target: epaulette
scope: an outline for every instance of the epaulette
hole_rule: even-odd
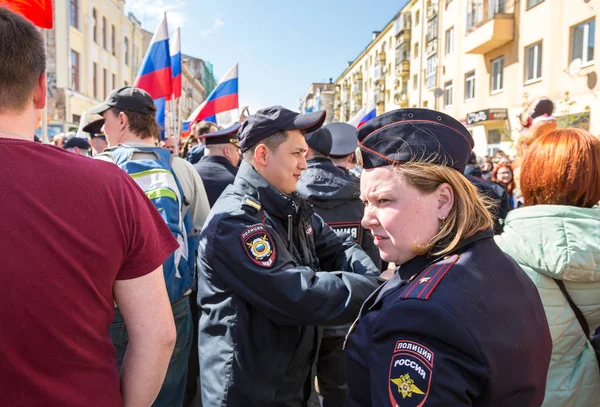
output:
[[[453,255],[444,257],[443,259],[430,265],[420,273],[418,273],[406,287],[399,297],[401,299],[413,298],[423,300],[428,300],[435,289],[448,272],[455,264],[459,258],[459,255],[455,254]]]
[[[251,196],[250,195],[246,195],[242,200],[242,208],[252,214],[256,214],[261,210],[262,206],[258,200]]]

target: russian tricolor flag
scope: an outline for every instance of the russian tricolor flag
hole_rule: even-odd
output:
[[[347,123],[350,124],[358,128],[359,128],[367,122],[377,116],[376,111],[376,107],[374,102],[370,101],[367,105],[359,110]]]
[[[181,97],[182,89],[182,79],[181,56],[180,28],[178,28],[173,34],[170,40],[170,53],[172,74],[172,78],[173,98],[176,99]]]
[[[138,87],[145,90],[151,95],[153,99],[166,98],[170,98],[173,93],[172,80],[171,58],[169,44],[168,27],[165,13],[150,43],[149,48],[140,67],[134,86]]]
[[[222,79],[218,85],[209,96],[190,116],[187,121],[191,123],[199,121],[209,121],[214,123],[221,127],[229,127],[239,120],[238,107],[239,107],[238,94],[238,65],[236,64]]]

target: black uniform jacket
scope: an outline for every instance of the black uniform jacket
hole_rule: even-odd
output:
[[[494,204],[492,210],[495,220],[494,233],[498,234],[502,233],[503,227],[503,222],[511,208],[510,198],[505,188],[500,185],[483,178],[483,175],[479,166],[472,165],[468,165],[465,170],[465,177],[474,185],[475,185],[480,194],[493,200]]]
[[[350,233],[353,239],[366,251],[377,266],[381,267],[381,260],[378,248],[374,245],[373,238],[369,231],[361,226],[361,222],[364,212],[364,205],[360,199],[360,180],[348,171],[334,165],[330,158],[315,158],[308,161],[308,168],[303,172],[297,187],[297,192],[308,200],[314,207],[316,211],[335,232]]]
[[[194,167],[200,175],[206,191],[210,207],[212,208],[214,204],[227,186],[233,183],[237,172],[237,168],[231,164],[227,158],[219,156],[204,156],[198,163],[194,164]]]
[[[537,290],[531,280],[510,257],[501,252],[493,240],[492,231],[482,232],[467,240],[452,254],[440,259],[419,256],[402,265],[393,277],[366,301],[347,338],[346,372],[350,392],[346,407],[387,406],[446,406],[527,407],[540,406],[543,400],[552,345],[545,313]]]
[[[315,325],[339,324],[350,322],[358,312],[362,303],[378,286],[378,269],[363,250],[350,239],[342,240],[313,210],[301,197],[285,195],[272,186],[247,163],[243,162],[233,185],[228,187],[215,204],[201,234],[198,265],[198,301],[201,313],[200,321],[199,348],[203,406],[304,406],[310,394],[310,372],[319,338]]]

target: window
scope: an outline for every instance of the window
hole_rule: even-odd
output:
[[[129,41],[128,37],[126,37],[124,38],[125,56],[125,63],[128,67],[129,65]]]
[[[78,15],[79,17],[78,8],[78,0],[70,0],[70,24],[75,28],[79,29],[79,22]]]
[[[594,57],[595,33],[595,20],[590,20],[572,28],[571,35],[571,61],[580,58],[584,64],[593,61]]]
[[[528,9],[531,8],[544,1],[545,0],[527,0],[527,7]]]
[[[448,107],[452,106],[453,100],[453,86],[452,81],[449,81],[445,83],[444,88],[444,107]]]
[[[111,90],[112,90],[117,88],[116,81],[117,83],[116,78],[116,74],[112,74],[112,83]]]
[[[526,48],[525,53],[525,83],[541,79],[542,75],[542,42],[539,42]]]
[[[94,8],[92,12],[93,22],[94,25],[93,30],[93,41],[96,43],[98,43],[97,32],[98,23],[97,18],[97,12],[95,8]]]
[[[78,52],[71,50],[71,86],[75,91],[79,92],[80,88],[79,86],[80,80],[79,74],[80,64],[80,57]]]
[[[449,81],[444,84],[444,107],[448,107],[452,106],[452,81]]]
[[[478,27],[483,21],[484,15],[484,2],[475,0],[467,0],[467,21],[466,23],[467,33]]]
[[[418,86],[418,76],[419,75],[415,74],[413,76],[413,90],[417,90]]]
[[[108,93],[108,74],[107,69],[103,69],[103,92],[104,90],[103,99],[104,99],[107,97]]]
[[[467,101],[471,100],[475,98],[475,71],[472,71],[466,74],[465,75],[465,101]]]
[[[111,45],[112,55],[115,56],[116,56],[116,29],[114,25],[112,25],[111,28]]]
[[[431,19],[428,23],[427,28],[427,34],[426,38],[428,43],[438,38],[438,18],[436,15],[435,17]]]
[[[104,49],[106,50],[107,48],[107,21],[106,17],[103,17],[102,21],[103,23],[102,30],[102,34],[103,38],[102,39],[103,43],[102,44]]]
[[[98,99],[98,93],[97,80],[98,82],[97,72],[98,68],[97,63],[94,62],[93,65],[93,97],[96,99]]]
[[[420,10],[417,10],[415,13],[415,26],[418,26],[420,23]]]
[[[426,77],[430,77],[436,73],[437,71],[437,60],[438,62],[437,54],[435,54],[427,58],[426,65]]]
[[[492,94],[503,90],[503,79],[504,59],[504,55],[491,61],[492,69],[491,68],[492,73],[491,82],[491,92]]]
[[[413,56],[414,58],[418,58],[419,54],[419,43],[417,42],[416,41],[414,45]]]
[[[447,30],[446,29],[445,38],[445,55],[447,55],[451,54],[454,50],[454,27],[452,27]]]

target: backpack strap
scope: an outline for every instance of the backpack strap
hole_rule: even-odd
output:
[[[580,309],[577,307],[566,289],[563,280],[553,279],[560,289],[569,304],[575,315],[585,335],[589,340],[590,332],[589,326]]]

